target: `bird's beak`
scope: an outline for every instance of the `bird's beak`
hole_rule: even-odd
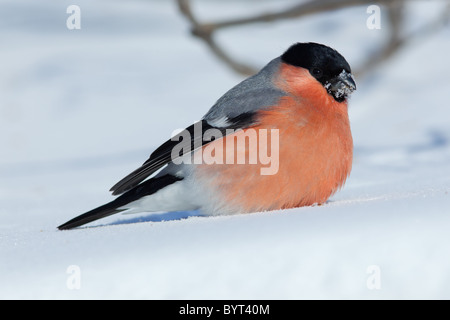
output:
[[[344,97],[350,94],[354,91],[356,90],[356,84],[352,74],[347,72],[344,69],[339,75],[330,81],[327,85],[327,90],[331,93],[337,98]]]

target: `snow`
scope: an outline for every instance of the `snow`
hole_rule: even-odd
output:
[[[198,120],[223,93],[242,79],[227,69],[198,41],[189,36],[187,23],[178,13],[174,3],[167,1],[76,1],[81,9],[81,30],[67,30],[66,25],[68,2],[11,0],[0,1],[0,150],[0,299],[193,299],[450,299],[450,117],[448,88],[450,31],[448,27],[427,38],[421,38],[404,48],[391,60],[363,79],[356,79],[358,88],[351,98],[350,115],[355,145],[355,159],[352,173],[344,188],[325,205],[272,212],[230,216],[206,217],[188,212],[112,216],[76,230],[61,232],[55,226],[112,199],[108,191],[111,186],[146,160],[151,151],[168,138],[175,129],[185,127]],[[353,66],[358,64],[387,37],[385,29],[369,30],[365,23],[368,16],[364,6],[325,15],[273,24],[261,24],[223,31],[218,38],[234,53],[260,67],[297,41],[323,42],[339,50]],[[255,11],[256,2],[195,1],[195,8],[204,20]],[[426,3],[415,2],[408,12],[413,28],[438,13],[443,1],[433,1]],[[68,283],[74,276],[80,280],[78,290]],[[261,12],[274,6],[272,1],[262,2]]]

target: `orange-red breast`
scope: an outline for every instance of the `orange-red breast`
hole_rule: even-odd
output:
[[[257,74],[243,81],[223,95],[201,120],[167,141],[154,151],[145,163],[111,188],[113,195],[121,195],[114,200],[73,219],[62,225],[58,229],[70,229],[119,212],[128,213],[195,210],[200,209],[202,213],[211,215],[241,213],[289,208],[323,203],[343,185],[351,170],[353,145],[347,109],[347,98],[356,88],[349,64],[341,54],[327,46],[315,43],[297,43],[290,47],[285,53],[271,61]]]

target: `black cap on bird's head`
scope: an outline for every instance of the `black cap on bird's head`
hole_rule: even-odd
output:
[[[336,101],[340,102],[345,101],[349,94],[356,90],[356,85],[352,75],[350,66],[343,56],[335,50],[322,44],[312,43],[298,43],[291,46],[281,57],[282,62],[309,70],[310,74],[323,85]]]

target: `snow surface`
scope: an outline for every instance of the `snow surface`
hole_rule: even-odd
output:
[[[205,217],[189,212],[112,216],[77,230],[61,232],[55,227],[75,216],[112,199],[108,191],[111,186],[142,163],[154,148],[167,139],[176,128],[183,128],[199,119],[222,94],[242,79],[217,61],[201,42],[190,37],[187,24],[171,1],[75,1],[81,8],[81,30],[68,30],[66,9],[72,2],[2,0],[0,7],[0,299],[300,299],[331,298],[383,299],[450,298],[450,150],[449,65],[450,33],[448,26],[436,34],[413,42],[391,60],[363,79],[356,79],[358,87],[351,100],[350,113],[355,145],[355,159],[352,174],[345,187],[324,206],[233,216]],[[387,37],[387,30],[368,30],[366,6],[323,15],[273,24],[261,24],[223,31],[218,37],[233,53],[258,66],[262,66],[298,40],[321,42],[337,48],[355,67]],[[195,1],[195,8],[203,19],[207,20],[259,11],[293,3],[287,1]],[[415,2],[407,13],[412,30],[437,14],[445,1]],[[79,269],[80,288],[74,290],[67,283],[72,277],[70,265]],[[379,289],[369,289],[373,279],[379,280]]]

